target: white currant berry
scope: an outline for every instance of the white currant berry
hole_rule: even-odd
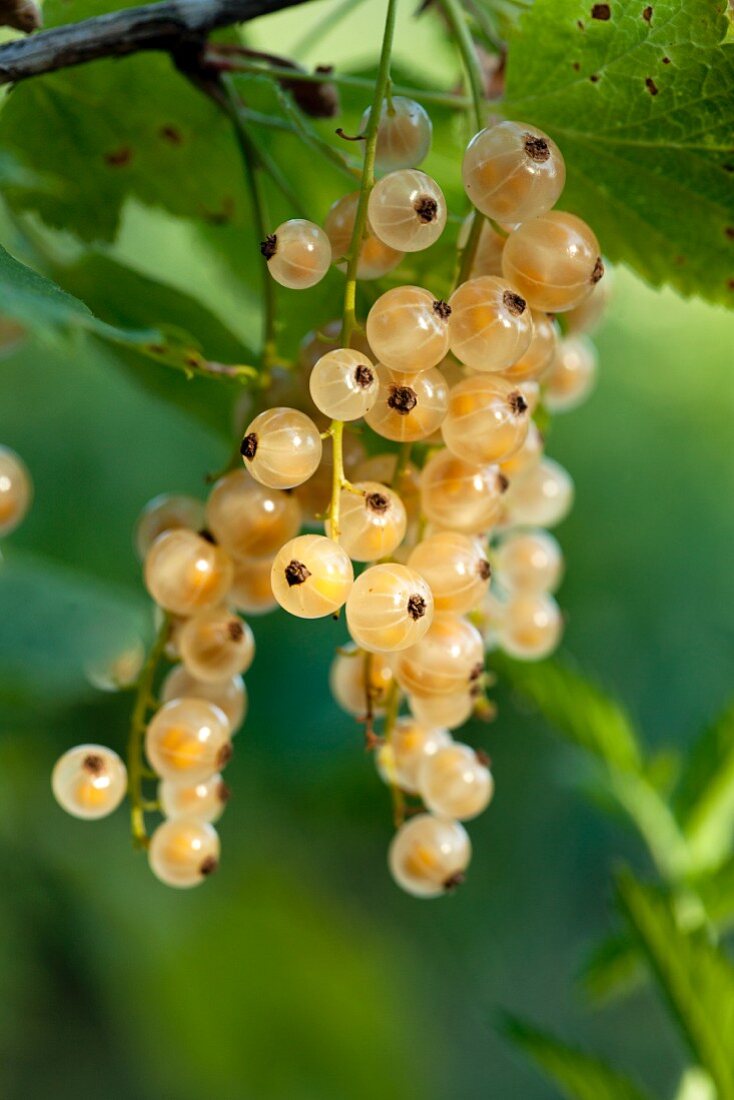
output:
[[[233,675],[221,681],[205,681],[193,676],[182,663],[173,667],[167,675],[161,687],[161,699],[164,704],[176,699],[187,698],[201,699],[212,703],[222,711],[227,719],[230,735],[234,735],[241,726],[247,713],[248,699],[245,683],[240,675]]]
[[[407,564],[425,578],[433,591],[436,612],[450,611],[457,613],[468,612],[480,602],[488,588],[491,571],[485,550],[480,540],[454,531],[442,531],[430,535],[422,540],[411,552]]]
[[[217,870],[220,854],[220,844],[218,835],[211,824],[194,816],[184,816],[165,821],[157,827],[151,838],[148,852],[149,864],[153,873],[163,884],[177,888],[188,888],[198,885]]]
[[[495,559],[499,582],[503,589],[514,591],[527,591],[554,592],[560,583],[563,570],[563,556],[557,540],[543,529],[511,531],[504,536],[495,551]]]
[[[331,243],[333,261],[346,260],[350,252],[360,193],[356,191],[337,199],[329,210],[323,227]],[[404,254],[385,243],[376,236],[368,222],[361,245],[356,278],[361,281],[381,278],[392,270],[402,261]]]
[[[428,438],[439,428],[446,414],[449,397],[448,387],[442,374],[437,368],[430,368],[417,374],[403,374],[378,363],[377,368],[379,387],[376,402],[365,417],[367,423],[376,433],[385,438],[401,442],[408,442]]]
[[[598,362],[596,350],[591,340],[583,336],[570,336],[561,340],[551,367],[543,380],[544,401],[548,409],[555,413],[569,411],[577,407],[587,399],[595,385]]]
[[[432,125],[430,117],[423,107],[413,99],[401,96],[394,96],[383,101],[378,127],[375,160],[375,167],[382,172],[391,172],[398,169],[415,167],[423,161],[429,152],[432,136]],[[369,122],[370,112],[369,107],[362,116],[361,129],[365,131]]]
[[[418,794],[418,778],[421,766],[424,760],[452,742],[451,736],[446,729],[422,726],[413,716],[398,718],[388,740],[377,753],[377,768],[384,781],[398,786],[407,793]]]
[[[559,149],[549,136],[538,129],[519,122],[503,121],[484,129],[473,137],[465,153],[462,168],[464,187],[471,202],[484,214],[502,223],[519,223],[543,214],[555,205],[565,185],[565,164]]]
[[[481,755],[467,745],[455,743],[444,747],[422,761],[418,776],[419,790],[427,809],[440,817],[467,821],[477,816],[487,808],[494,792],[494,783],[490,770]]]
[[[328,271],[332,258],[331,246],[327,235],[318,225],[303,219],[292,219],[283,223],[261,243],[261,251],[266,260],[270,274],[282,286],[292,289],[304,289],[317,285]]]
[[[416,169],[406,169],[393,172],[378,180],[370,192],[368,204],[368,216],[372,230],[380,240],[392,248],[411,253],[425,249],[437,241],[445,227],[447,215],[446,201],[440,187],[431,177]]]
[[[346,611],[348,629],[352,638],[359,647],[374,652],[391,652],[407,648],[420,639],[430,626],[434,610],[432,593],[424,579],[414,571],[396,563],[372,565],[356,579],[347,600]]]
[[[425,697],[456,694],[462,691],[469,691],[484,670],[484,648],[481,634],[469,621],[451,613],[436,614],[429,629],[417,643],[400,653],[394,662],[394,674],[401,688],[412,697]]]
[[[268,613],[278,606],[272,591],[271,576],[273,557],[264,558],[243,558],[235,560],[233,581],[227,596],[228,605],[241,613],[249,615],[259,615]]]
[[[551,211],[542,216],[523,223],[508,238],[503,255],[503,270],[505,278],[512,284],[533,309],[553,313],[568,310],[577,306],[589,295],[604,273],[598,242],[589,226],[576,216],[560,211]]]
[[[490,464],[504,461],[520,449],[526,438],[530,421],[528,405],[517,385],[497,375],[480,374],[472,376],[454,386],[450,393],[448,410],[441,426],[442,435],[447,447],[453,454],[469,463]]]
[[[214,607],[224,599],[232,581],[233,569],[231,560],[224,550],[193,531],[179,528],[164,533],[157,538],[149,549],[145,559],[145,584],[152,598],[160,607],[174,614],[187,617]]]
[[[535,422],[530,420],[528,426],[528,433],[522,446],[512,455],[500,463],[500,470],[512,483],[515,478],[519,478],[543,457],[544,449],[544,442],[543,437]],[[518,383],[517,385],[524,398],[527,399],[525,387],[526,383]],[[528,413],[533,412],[529,403]]]
[[[214,823],[221,817],[230,796],[230,790],[220,774],[216,773],[207,779],[191,785],[185,785],[162,779],[158,786],[158,799],[163,815],[169,819],[185,817],[193,817],[203,822]]]
[[[574,492],[573,482],[567,471],[551,458],[544,457],[512,482],[505,499],[507,521],[510,525],[553,527],[564,519],[572,507]]]
[[[132,686],[139,676],[146,657],[145,647],[141,638],[135,637],[114,652],[107,652],[85,662],[84,673],[89,683],[98,690],[111,693],[118,692]]]
[[[523,297],[503,279],[491,276],[471,279],[460,285],[448,301],[451,311],[449,322],[451,352],[463,363],[477,371],[502,371],[508,368],[527,352],[533,336],[533,324],[532,313]]]
[[[551,595],[541,592],[522,591],[513,594],[505,605],[502,619],[499,629],[499,644],[504,651],[516,659],[533,661],[541,659],[551,654],[559,644],[563,628],[563,619],[558,605]]]
[[[502,372],[504,377],[514,382],[522,383],[541,379],[551,367],[558,348],[558,331],[555,321],[545,313],[533,311],[533,337],[525,353]]]
[[[134,542],[139,559],[144,560],[149,548],[159,535],[174,529],[181,528],[197,531],[205,527],[205,511],[204,504],[195,498],[184,494],[160,494],[146,504],[135,523]]]
[[[421,497],[423,514],[440,528],[454,530],[469,534],[474,534],[488,531],[499,519],[503,511],[503,497],[508,485],[507,478],[501,474],[497,466],[470,464],[455,456],[449,450],[441,450],[430,457],[423,468],[421,480]]]
[[[147,727],[145,741],[146,754],[152,767],[162,778],[185,783],[195,783],[207,778],[224,767],[231,759],[230,725],[226,715],[214,704],[201,698],[182,697],[164,704],[156,713]]]
[[[474,697],[468,690],[447,695],[424,697],[408,697],[411,712],[417,721],[422,725],[434,728],[445,728],[451,730],[463,725],[472,715],[474,707]]]
[[[376,369],[366,356],[349,348],[340,348],[321,357],[314,366],[309,381],[310,393],[316,407],[330,419],[349,421],[364,417],[374,405],[377,398],[379,386]]]
[[[8,447],[0,446],[0,536],[6,536],[16,529],[25,517],[32,501],[33,487],[29,471],[18,455]]]
[[[337,612],[347,599],[353,584],[353,571],[352,564],[346,551],[332,539],[317,535],[302,535],[285,544],[274,559],[271,574],[271,582],[273,593],[280,606],[293,615],[302,618],[319,618]]]
[[[179,643],[179,649],[183,663],[190,673],[197,679],[210,682],[222,681],[243,673],[251,666],[255,652],[255,644],[251,627],[237,615],[228,609],[217,608],[191,618],[182,628]]]
[[[118,755],[110,749],[96,744],[84,744],[70,749],[57,760],[52,773],[52,788],[55,799],[66,812],[75,817],[88,820],[98,819],[110,815],[120,804],[127,790],[127,774],[125,765]]]
[[[447,355],[449,347],[449,326],[450,308],[447,303],[436,298],[428,291],[416,286],[400,286],[387,291],[374,303],[367,317],[366,328],[367,339],[376,359],[392,370],[415,374],[435,366]]]
[[[407,522],[406,511],[400,498],[391,488],[376,482],[356,482],[348,489],[342,490],[340,494],[340,542],[350,558],[356,561],[370,562],[391,555],[404,538]],[[325,527],[327,535],[331,536],[331,527],[328,519]]]
[[[233,559],[268,557],[274,555],[286,540],[298,533],[302,518],[300,505],[292,495],[270,488],[256,481],[243,469],[235,469],[224,475],[212,488],[206,507],[206,523],[216,540]]]
[[[368,712],[368,691],[373,715],[379,716],[384,713],[388,693],[393,681],[391,662],[386,655],[378,653],[367,654],[351,643],[337,652],[330,669],[329,680],[331,693],[338,705],[347,713],[359,718],[364,718]]]
[[[410,819],[400,826],[391,843],[388,858],[391,873],[398,886],[413,896],[424,898],[438,897],[448,893],[463,881],[465,872],[471,858],[471,845],[467,832],[460,823],[435,817],[430,814],[420,814]]]
[[[589,295],[579,305],[564,313],[565,330],[571,335],[592,334],[598,327],[603,318],[611,299],[614,285],[613,271],[605,262],[605,269],[604,278],[596,284]]]
[[[247,471],[260,483],[273,489],[287,489],[300,485],[313,475],[318,467],[322,456],[322,442],[319,431],[311,418],[298,410],[284,407],[274,407],[260,414],[249,424],[241,445],[241,452]]]

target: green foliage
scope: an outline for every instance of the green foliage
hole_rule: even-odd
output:
[[[611,0],[609,20],[593,19],[589,0],[536,0],[510,36],[505,113],[543,127],[559,143],[568,166],[568,182],[561,204],[590,221],[610,258],[628,263],[655,285],[670,283],[685,295],[698,294],[725,304],[732,305],[732,244],[729,234],[734,223],[734,46],[723,43],[729,26],[724,0],[653,0],[648,8],[641,0]]]
[[[692,748],[676,794],[675,805],[698,865],[717,865],[730,853],[734,834],[734,702],[700,735]]]

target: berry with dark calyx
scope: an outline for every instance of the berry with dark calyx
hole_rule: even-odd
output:
[[[127,787],[127,774],[125,765],[118,755],[106,747],[92,744],[84,744],[71,749],[64,753],[55,764],[52,776],[52,788],[55,799],[66,812],[75,817],[87,820],[94,820],[107,816],[117,808],[124,797]]]
[[[461,824],[425,813],[411,818],[399,827],[391,843],[388,860],[391,873],[398,886],[413,896],[424,898],[439,897],[449,892],[461,881],[471,858],[471,846],[468,835]]]
[[[347,552],[332,539],[317,535],[301,535],[284,545],[274,559],[271,572],[271,583],[274,596],[280,605],[291,614],[306,619],[323,617],[337,612],[346,601],[353,584],[353,568]]]
[[[220,846],[218,835],[211,824],[195,816],[183,816],[166,820],[156,829],[151,838],[148,854],[150,868],[157,879],[166,885],[177,888],[188,888],[198,885],[216,871],[219,862]]]
[[[392,370],[408,373],[417,373],[435,366],[444,358],[449,348],[449,324],[444,310],[434,308],[437,300],[429,291],[413,286],[400,286],[387,291],[372,306],[367,318],[366,331],[367,339],[377,360]]]
[[[509,236],[503,252],[503,270],[505,277],[528,302],[533,309],[553,313],[569,310],[579,305],[591,292],[603,273],[598,241],[589,226],[578,217],[561,211],[551,211],[523,223]]]
[[[523,123],[504,121],[486,128],[474,136],[465,153],[462,170],[465,190],[471,202],[484,214],[501,223],[516,224],[542,215],[556,204],[565,184],[565,164],[559,149],[548,135]]]
[[[396,441],[407,442],[428,438],[439,428],[446,414],[449,397],[448,388],[440,371],[434,367],[415,375],[402,374],[378,364],[377,373],[379,387],[376,401],[365,417],[367,423],[379,436]]]
[[[439,186],[432,178],[417,170],[407,169],[394,172],[377,181],[370,194],[368,205],[368,216],[371,229],[384,244],[404,252],[416,252],[428,247],[439,238],[446,224],[447,210],[445,199]]]
[[[346,613],[348,629],[354,642],[363,649],[374,652],[392,652],[406,648],[418,641],[429,628],[433,618],[433,596],[425,580],[413,570],[396,563],[372,565],[356,579],[347,600]]]
[[[489,275],[462,283],[452,295],[450,301],[451,312],[449,325],[451,352],[464,364],[482,372],[502,371],[512,366],[529,348],[533,335],[532,314],[524,299],[504,280]]]
[[[393,96],[383,102],[378,126],[375,165],[380,172],[392,172],[398,169],[415,167],[425,159],[430,148],[432,135],[432,124],[429,116],[423,107],[414,100],[401,96]],[[361,128],[364,133],[369,121],[369,109],[362,116]]]
[[[267,263],[270,274],[279,284],[291,289],[304,289],[316,285],[328,271],[332,258],[331,247],[328,237],[320,227],[304,219],[292,219],[283,223],[261,243],[260,250]]]

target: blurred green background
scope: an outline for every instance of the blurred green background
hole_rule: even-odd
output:
[[[585,950],[608,929],[609,868],[619,856],[638,861],[638,846],[579,795],[579,759],[549,737],[541,719],[499,690],[500,719],[467,735],[490,750],[498,788],[493,807],[470,827],[475,853],[467,885],[446,901],[419,903],[400,894],[386,875],[385,852],[391,833],[389,796],[362,750],[360,730],[331,703],[325,680],[331,655],[345,634],[342,624],[288,621],[278,612],[254,622],[259,654],[248,679],[252,707],[228,774],[235,796],[221,824],[224,861],[216,878],[200,890],[177,894],[157,884],[129,843],[124,811],[94,826],[72,821],[52,801],[48,779],[54,760],[69,745],[91,739],[123,749],[129,700],[96,694],[83,680],[84,657],[152,624],[130,538],[141,505],[160,491],[204,492],[203,472],[220,467],[227,454],[221,438],[138,387],[102,346],[83,339],[70,345],[34,338],[0,365],[0,441],[18,450],[33,472],[37,501],[26,522],[3,547],[0,598],[0,1093],[7,1098],[73,1097],[278,1100],[546,1098],[555,1094],[492,1031],[497,1008],[513,1009],[608,1055],[659,1091],[671,1091],[684,1062],[657,1000],[644,990],[617,1006],[589,1015],[572,983]],[[622,697],[655,748],[682,746],[731,696],[734,515],[732,317],[723,311],[648,289],[620,268],[612,307],[597,339],[602,363],[598,388],[587,406],[554,422],[548,449],[577,479],[576,509],[559,531],[569,565],[559,600],[569,619],[563,648]],[[254,322],[224,266],[189,225],[130,202],[115,255],[202,297],[237,330],[246,333]],[[366,58],[360,34],[375,36],[365,7],[309,61]],[[278,47],[285,54],[304,29],[298,12],[276,17]],[[402,27],[403,61],[416,31]]]

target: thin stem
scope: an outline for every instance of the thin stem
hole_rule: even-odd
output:
[[[146,801],[143,796],[142,785],[143,779],[147,772],[143,760],[143,739],[147,724],[147,718],[153,695],[153,685],[157,668],[166,646],[170,631],[170,618],[165,615],[136,684],[135,700],[131,716],[127,748],[128,792],[130,807],[131,830],[134,846],[144,848],[148,846],[148,838],[145,823]]]
[[[383,732],[383,738],[385,746],[390,746],[398,716],[400,704],[400,691],[397,681],[393,680],[388,691],[386,702],[386,711]],[[394,779],[391,779],[390,786],[393,809],[393,820],[397,829],[405,820],[405,802],[403,792]]]
[[[335,419],[329,429],[332,441],[332,491],[328,514],[329,520],[329,535],[334,541],[339,542],[340,536],[340,498],[345,478],[343,460],[343,439],[344,423]]]

